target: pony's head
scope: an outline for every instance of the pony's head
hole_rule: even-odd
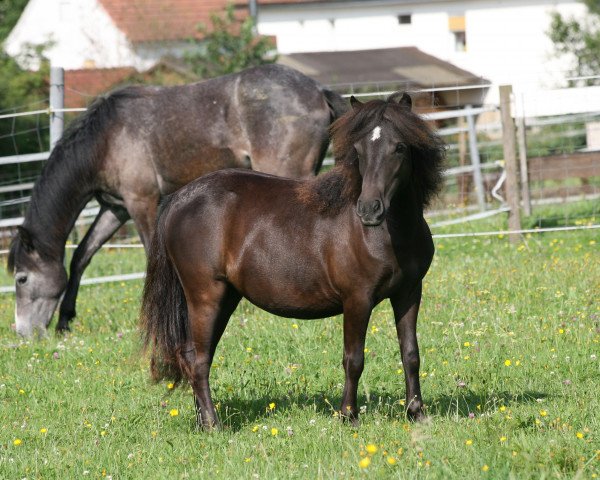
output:
[[[374,100],[363,104],[355,98],[351,97],[352,110],[332,125],[332,136],[334,152],[339,162],[356,163],[362,179],[361,192],[356,205],[356,212],[365,226],[374,226],[381,224],[392,200],[399,190],[412,186],[422,205],[426,206],[431,198],[438,190],[441,184],[441,169],[445,151],[443,142],[420,117],[412,112],[412,99],[407,93],[395,93],[386,100]]]
[[[64,267],[60,259],[53,260],[40,253],[30,232],[25,227],[19,227],[18,232],[12,242],[8,259],[8,270],[14,275],[16,292],[15,316],[16,330],[18,334],[24,337],[31,337],[36,333],[44,335],[62,294],[66,287],[67,275]]]

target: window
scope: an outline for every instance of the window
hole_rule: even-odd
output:
[[[464,15],[449,15],[448,20],[448,25],[449,31],[453,33],[455,46],[455,51],[466,51],[467,47],[466,38],[466,24]]]
[[[459,51],[462,52],[466,51],[466,32],[462,31],[456,31],[458,32],[453,32],[454,34],[455,46],[455,51]]]
[[[412,15],[410,14],[405,14],[401,15],[398,15],[398,23],[401,25],[407,25],[412,23]]]

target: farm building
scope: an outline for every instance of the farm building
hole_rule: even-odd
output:
[[[404,69],[404,78],[420,86],[451,84],[462,85],[465,78],[488,79],[494,83],[508,83],[552,87],[563,81],[568,59],[554,59],[547,33],[552,12],[577,15],[585,14],[584,5],[575,1],[531,1],[511,0],[501,3],[478,0],[447,1],[363,0],[339,1],[294,0],[238,0],[234,2],[238,16],[256,15],[258,32],[274,38],[283,63],[294,64],[308,75],[315,69],[311,64],[329,52],[365,52],[354,55],[346,53],[347,65],[354,65],[358,73],[338,78],[340,74],[320,74],[335,83],[382,82],[389,73]],[[121,2],[114,0],[31,0],[5,43],[6,51],[16,56],[25,44],[48,44],[47,54],[54,65],[80,72],[66,78],[87,78],[85,94],[94,95],[100,92],[93,84],[103,88],[122,82],[131,74],[123,68],[132,68],[139,72],[153,68],[165,57],[179,57],[189,46],[189,38],[199,38],[198,23],[208,24],[211,12],[219,12],[227,5],[226,0],[196,2],[167,0]],[[377,55],[383,55],[390,68],[386,74],[360,61]],[[311,60],[301,61],[298,56],[319,53]],[[416,55],[406,47],[417,48],[424,55]],[[432,60],[423,67],[425,54]],[[458,70],[468,73],[455,77]],[[80,91],[81,82],[72,88]]]

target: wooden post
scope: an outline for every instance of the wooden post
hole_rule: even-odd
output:
[[[467,139],[466,132],[462,131],[466,128],[465,118],[461,116],[457,118],[457,125],[459,129],[458,138],[458,146],[459,166],[464,167],[467,161]],[[460,203],[466,205],[468,201],[468,194],[472,175],[469,173],[463,173],[457,176],[459,195],[459,199]]]
[[[521,192],[524,213],[527,217],[531,215],[531,205],[529,184],[528,177],[527,150],[526,152],[526,129],[524,116],[522,116],[517,118],[517,135],[518,139],[520,172]]]
[[[520,207],[518,181],[518,168],[516,154],[515,125],[511,113],[511,106],[512,86],[508,85],[502,85],[499,87],[500,99],[500,108],[503,136],[503,146],[506,176],[506,190],[507,202],[509,209],[508,228],[512,231],[517,231],[521,229],[520,214]],[[511,234],[510,239],[512,243],[517,243],[520,239],[520,234]]]

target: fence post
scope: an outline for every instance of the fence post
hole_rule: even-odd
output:
[[[526,134],[525,117],[521,116],[517,118],[517,133],[519,152],[519,159],[521,190],[521,198],[522,198],[524,214],[527,216],[531,216],[531,204],[528,177],[527,150],[526,152]]]
[[[518,182],[517,174],[518,170],[516,155],[515,126],[511,113],[511,107],[512,85],[502,85],[499,87],[500,99],[500,108],[502,127],[504,156],[506,176],[506,192],[508,207],[510,208],[508,222],[508,228],[512,231],[516,231],[521,229],[520,214],[520,208]],[[510,238],[511,242],[515,243],[520,240],[520,235],[511,233]]]
[[[471,161],[473,168],[473,176],[478,204],[481,211],[485,211],[485,195],[479,154],[477,142],[477,135],[473,113],[466,113],[468,128],[469,146]],[[472,109],[472,105],[466,105],[467,112]]]
[[[50,72],[50,128],[50,150],[53,149],[57,141],[61,138],[64,127],[64,112],[54,110],[60,110],[64,108],[64,69],[60,67],[51,67]]]

